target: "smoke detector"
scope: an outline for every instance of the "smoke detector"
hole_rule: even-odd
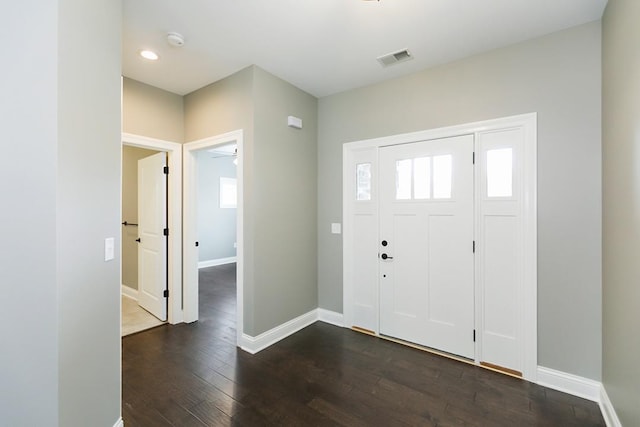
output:
[[[377,59],[380,64],[385,67],[398,63],[407,61],[413,59],[412,55],[407,48],[399,51],[380,56]]]
[[[172,46],[177,47],[181,47],[184,45],[185,41],[183,36],[179,34],[174,32],[171,32],[167,34],[167,42]]]

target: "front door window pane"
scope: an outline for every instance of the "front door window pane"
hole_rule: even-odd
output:
[[[406,200],[411,199],[411,186],[412,176],[412,159],[407,159],[405,160],[400,160],[396,161],[396,200]]]
[[[452,156],[450,155],[433,156],[433,197],[436,199],[451,198],[452,192]]]
[[[421,158],[415,158],[413,166],[414,178],[414,199],[429,199],[431,196],[431,157],[423,157]]]

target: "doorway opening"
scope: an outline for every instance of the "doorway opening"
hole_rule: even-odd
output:
[[[122,296],[121,300],[122,336],[141,331],[168,322],[173,324],[182,322],[181,261],[181,182],[182,144],[123,133],[122,138],[122,192],[121,197],[122,209],[121,262]]]
[[[166,320],[166,301],[162,294],[166,288],[167,255],[166,244],[162,231],[166,224],[166,178],[162,169],[166,164],[166,153],[142,148],[122,145],[122,232],[121,236],[122,260],[121,280],[122,288],[122,337],[163,324]]]
[[[235,344],[236,336],[236,317],[237,231],[237,144],[230,143],[196,151],[197,180],[196,185],[198,264],[198,304],[199,322],[212,322],[219,339]]]
[[[242,130],[184,144],[184,186],[183,211],[184,215],[183,238],[183,262],[184,322],[193,322],[199,320],[202,312],[202,320],[215,318],[220,320],[221,326],[236,344],[240,342],[243,330],[243,139]],[[202,298],[202,310],[200,304]]]

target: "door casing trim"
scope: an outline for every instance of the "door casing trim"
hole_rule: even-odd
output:
[[[522,358],[523,364],[523,378],[537,383],[537,113],[525,114],[440,128],[345,143],[343,147],[343,310],[345,327],[353,327],[352,262],[350,258],[353,248],[353,232],[350,219],[354,213],[352,209],[352,198],[348,188],[351,171],[350,164],[352,153],[366,149],[378,149],[382,147],[473,134],[475,149],[477,153],[478,135],[483,132],[519,127],[524,130],[523,189],[524,193],[522,222],[523,244],[523,268],[524,276],[521,306],[521,318],[523,326]],[[477,302],[479,297],[477,291],[479,282],[476,269],[475,273],[476,301],[475,324],[480,325],[482,317],[481,308]],[[476,340],[475,363],[479,365],[479,348],[480,342]],[[379,335],[379,314],[378,324],[374,334]],[[477,222],[478,211],[475,207],[475,221]],[[377,309],[379,313],[379,301],[376,300]]]

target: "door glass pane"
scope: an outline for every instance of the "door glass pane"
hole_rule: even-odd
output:
[[[487,177],[487,197],[512,197],[513,159],[513,152],[512,148],[504,148],[500,149],[488,150],[486,154],[487,164],[486,163]]]
[[[405,160],[400,160],[396,161],[396,200],[406,200],[411,199],[411,192],[412,170],[412,159],[407,159]]]
[[[371,200],[371,163],[364,163],[356,165],[356,175],[357,173],[356,182],[356,199],[359,201],[364,201]]]
[[[433,156],[433,197],[436,199],[451,198],[452,188],[452,156],[450,155]]]
[[[413,166],[414,178],[414,199],[429,199],[431,196],[431,157],[423,157],[421,158],[415,158]]]

